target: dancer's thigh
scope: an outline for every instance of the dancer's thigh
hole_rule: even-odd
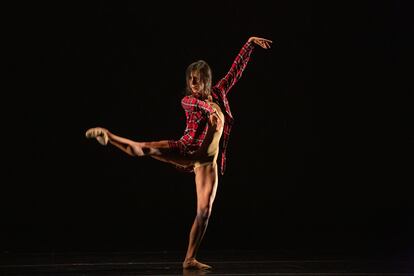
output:
[[[152,155],[151,157],[160,161],[172,164],[179,167],[186,168],[193,167],[195,162],[192,156],[184,156],[178,152],[165,152],[167,153],[163,153],[160,155]]]

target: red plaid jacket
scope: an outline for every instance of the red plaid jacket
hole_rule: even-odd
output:
[[[225,123],[220,147],[221,155],[221,173],[223,176],[226,166],[226,151],[230,133],[234,120],[232,115],[227,97],[228,93],[233,86],[240,78],[250,58],[250,56],[254,47],[251,42],[247,42],[242,48],[236,57],[229,71],[212,89],[212,93],[213,101],[221,107],[225,116]],[[178,149],[182,154],[187,155],[193,153],[201,146],[206,134],[208,126],[207,121],[213,110],[209,104],[192,96],[185,96],[181,102],[183,108],[186,114],[186,128],[182,137],[176,141],[169,141],[170,147],[174,149]]]

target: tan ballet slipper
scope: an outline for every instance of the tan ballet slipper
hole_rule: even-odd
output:
[[[87,130],[85,134],[86,138],[96,138],[96,139],[100,144],[105,146],[106,145],[108,144],[109,138],[105,129],[98,127],[94,128],[92,128]]]

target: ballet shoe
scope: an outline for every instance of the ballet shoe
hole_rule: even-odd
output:
[[[96,138],[97,141],[102,145],[107,145],[109,140],[109,138],[105,129],[98,127],[94,128],[92,128],[87,130],[85,134],[86,138]]]
[[[186,259],[183,263],[183,269],[200,270],[208,270],[212,269],[212,267],[206,264],[204,264],[200,262],[193,258],[189,259]]]

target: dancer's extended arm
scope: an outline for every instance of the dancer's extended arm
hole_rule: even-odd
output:
[[[235,83],[239,80],[243,72],[246,67],[249,60],[254,47],[253,44],[256,44],[265,49],[270,48],[272,41],[267,39],[256,37],[250,37],[244,45],[236,57],[230,69],[226,75],[215,85],[215,88],[219,89],[222,93],[227,94]]]

